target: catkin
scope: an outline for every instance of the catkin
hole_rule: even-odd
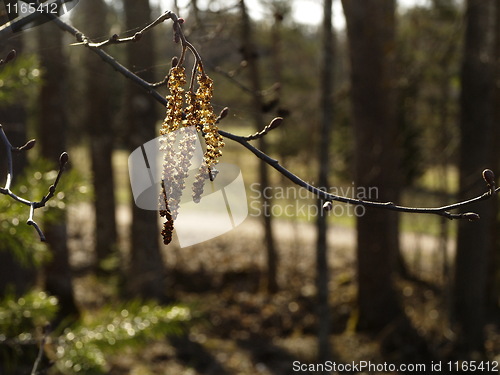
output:
[[[177,217],[180,201],[197,141],[196,133],[186,132],[180,141],[178,152],[173,146],[176,142],[177,131],[183,128],[194,128],[203,135],[206,146],[206,150],[203,157],[203,162],[199,169],[192,188],[192,196],[195,203],[200,201],[205,180],[212,175],[213,166],[217,164],[221,155],[224,142],[216,124],[218,118],[214,113],[211,102],[213,95],[213,80],[201,71],[197,72],[196,78],[198,85],[196,92],[190,91],[185,92],[186,78],[185,68],[181,66],[175,66],[170,71],[167,84],[169,91],[166,115],[160,131],[162,137],[160,141],[160,149],[165,153],[163,162],[162,191],[160,198],[160,216],[166,219],[163,226],[162,235],[165,244],[171,243],[173,227],[173,222]]]

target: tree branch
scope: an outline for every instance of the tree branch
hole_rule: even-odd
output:
[[[457,213],[449,212],[490,198],[499,192],[500,188],[491,188],[487,180],[488,190],[482,195],[463,201],[444,206],[427,208],[417,207],[409,207],[397,205],[392,202],[379,202],[352,198],[331,194],[308,183],[281,165],[274,159],[249,143],[250,141],[264,136],[282,122],[274,120],[266,127],[262,131],[246,137],[233,134],[219,129],[220,134],[224,137],[240,144],[295,184],[306,189],[318,197],[328,201],[333,201],[368,207],[378,208],[401,212],[439,215],[451,219],[462,219],[475,220],[479,219],[479,215],[473,212]],[[168,103],[167,99],[154,89],[159,85],[146,82],[99,48],[111,43],[120,43],[138,40],[137,36],[166,20],[171,19],[174,24],[174,40],[182,45],[182,53],[177,64],[182,64],[187,49],[195,56],[195,68],[199,67],[203,74],[203,65],[202,60],[196,49],[185,37],[181,27],[183,20],[178,18],[173,12],[168,11],[132,37],[121,39],[113,35],[108,41],[101,43],[93,43],[81,32],[58,18],[52,16],[53,22],[63,30],[71,34],[80,42],[103,59],[108,64],[123,75],[141,87],[159,103],[166,107]]]
[[[44,7],[42,7],[40,11],[36,11],[25,16],[21,18],[17,18],[0,26],[0,40],[11,36],[13,31],[21,30],[25,27],[47,16],[55,17],[55,15],[47,12],[53,12],[54,8],[48,8],[46,3]],[[59,14],[61,6],[75,0],[55,0],[49,3],[51,4],[55,4],[55,8]]]
[[[151,29],[156,26],[171,18],[176,20],[172,17],[176,15],[168,11],[156,19],[156,20],[149,24],[141,30],[137,32],[131,37],[121,38],[116,34],[112,35],[108,40],[102,42],[96,43],[91,43],[86,37],[80,42],[71,45],[78,45],[83,44],[89,47],[101,48],[107,45],[112,44],[118,44],[130,42],[135,42],[141,39],[143,34]]]
[[[35,143],[35,140],[31,140],[21,147],[13,147],[3,129],[2,125],[0,123],[0,141],[5,145],[7,156],[7,174],[5,186],[0,188],[0,194],[6,195],[18,202],[30,207],[29,217],[26,224],[33,226],[37,232],[41,240],[45,241],[46,239],[41,229],[34,219],[34,211],[39,208],[44,207],[45,205],[54,195],[61,176],[65,166],[68,161],[68,155],[65,151],[61,154],[59,162],[59,170],[56,178],[54,184],[49,187],[49,192],[39,201],[31,201],[19,196],[11,190],[11,186],[14,174],[12,153],[26,151],[34,147]]]

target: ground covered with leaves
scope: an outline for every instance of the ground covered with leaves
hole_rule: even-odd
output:
[[[267,375],[308,374],[314,372],[305,370],[294,371],[294,364],[314,364],[317,352],[316,341],[317,326],[314,278],[314,229],[307,223],[282,222],[278,224],[280,261],[279,278],[280,292],[269,296],[265,289],[265,255],[259,222],[248,219],[241,227],[230,233],[208,242],[182,249],[174,243],[164,249],[168,273],[166,287],[173,301],[188,305],[197,317],[184,333],[149,342],[139,347],[128,348],[109,358],[110,374],[157,374],[188,375],[263,374]],[[359,363],[364,360],[376,364],[429,364],[460,359],[454,350],[455,334],[448,320],[446,309],[449,296],[440,284],[442,278],[437,269],[432,268],[433,239],[423,237],[418,241],[428,247],[420,258],[419,274],[425,282],[402,280],[398,282],[407,319],[392,324],[376,336],[357,332],[355,264],[352,229],[333,226],[330,230],[331,248],[329,253],[331,274],[330,295],[332,313],[331,360],[337,363]],[[102,281],[82,272],[77,279],[77,296],[83,308],[93,310],[105,303],[116,291],[113,286],[103,286]],[[500,329],[497,321],[492,320],[487,329],[486,354],[478,359],[500,361]],[[73,255],[74,261],[89,259],[88,254],[76,250]],[[408,249],[417,239],[408,235],[403,242]],[[356,373],[404,373],[386,371],[366,372]]]

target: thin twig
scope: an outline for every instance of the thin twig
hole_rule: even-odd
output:
[[[30,207],[29,217],[27,221],[27,225],[33,226],[39,235],[41,242],[46,240],[45,236],[39,226],[34,219],[34,211],[39,208],[44,207],[49,200],[54,196],[57,186],[59,182],[65,166],[68,161],[68,155],[65,151],[61,154],[59,162],[59,170],[56,178],[54,184],[50,186],[47,194],[39,201],[32,201],[19,196],[11,190],[11,187],[14,173],[13,168],[13,162],[12,153],[26,151],[34,147],[35,143],[35,140],[31,140],[21,147],[13,147],[3,129],[2,125],[0,123],[0,141],[5,145],[7,156],[7,176],[5,186],[0,188],[0,194],[6,195],[18,202]]]
[[[244,137],[243,137],[246,141],[250,141],[262,138],[266,135],[271,131],[277,128],[282,124],[283,120],[284,119],[280,117],[276,117],[262,130],[251,135]]]
[[[253,90],[242,83],[238,80],[234,78],[232,74],[227,72],[218,66],[214,67],[215,72],[216,72],[220,74],[229,80],[238,87],[244,92],[248,94],[253,95],[255,94]]]
[[[445,217],[449,219],[457,219],[466,218],[470,220],[478,219],[474,213],[463,213],[453,214],[448,211],[463,207],[479,201],[486,200],[493,196],[490,190],[481,195],[471,199],[444,206],[431,208],[409,207],[396,205],[392,202],[380,202],[357,199],[331,194],[315,187],[301,179],[280,164],[278,160],[272,158],[255,147],[248,142],[246,137],[238,136],[219,129],[219,133],[224,137],[232,140],[242,145],[263,161],[274,168],[281,174],[295,184],[306,189],[318,197],[327,201],[335,201],[355,205],[359,205],[367,207],[381,208],[399,212],[416,213],[433,214]],[[499,192],[500,188],[494,190],[495,194]]]
[[[50,325],[46,325],[43,330],[43,336],[40,343],[39,349],[36,360],[35,360],[33,368],[31,372],[31,375],[36,375],[38,370],[38,367],[41,361],[45,345],[47,341],[48,336],[50,332]]]
[[[90,42],[86,39],[80,42],[71,45],[86,45],[90,47],[101,48],[107,45],[112,44],[118,44],[130,42],[134,42],[138,41],[142,38],[143,34],[151,29],[167,20],[172,18],[172,12],[168,11],[164,13],[154,21],[146,26],[144,28],[137,32],[131,37],[119,38],[117,34],[112,35],[108,40],[102,42],[94,43]]]

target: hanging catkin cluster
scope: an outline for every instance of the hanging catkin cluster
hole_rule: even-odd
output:
[[[191,90],[185,91],[183,87],[186,83],[185,67],[177,66],[171,69],[168,81],[169,94],[167,98],[168,102],[166,116],[160,131],[161,137],[160,148],[164,153],[162,184],[162,193],[160,197],[160,215],[166,218],[162,232],[163,242],[168,245],[172,238],[173,222],[177,216],[180,201],[185,185],[185,181],[188,176],[189,168],[196,145],[196,132],[188,132],[182,133],[183,128],[195,129],[202,134],[206,144],[206,150],[193,186],[193,200],[198,203],[202,194],[205,180],[212,176],[211,172],[214,165],[218,163],[218,159],[222,154],[221,150],[224,145],[223,139],[219,132],[216,124],[217,118],[214,113],[211,101],[213,94],[213,81],[201,71],[197,71],[197,77],[198,88],[195,93]],[[182,137],[177,150],[174,146],[178,134],[180,129]]]
[[[184,89],[183,87],[186,83],[186,77],[185,68],[181,66],[171,68],[168,80],[168,86],[170,94],[167,97],[168,103],[167,105],[166,116],[159,134],[163,135],[176,130],[180,127],[183,117],[183,105]]]
[[[201,130],[206,143],[206,151],[204,157],[204,161],[209,169],[214,165],[218,163],[218,159],[222,154],[222,149],[224,146],[223,138],[219,133],[216,123],[217,119],[212,107],[211,102],[213,94],[213,80],[200,72],[198,74],[197,79],[199,86],[196,94],[196,98],[199,105],[199,123],[198,130]]]

